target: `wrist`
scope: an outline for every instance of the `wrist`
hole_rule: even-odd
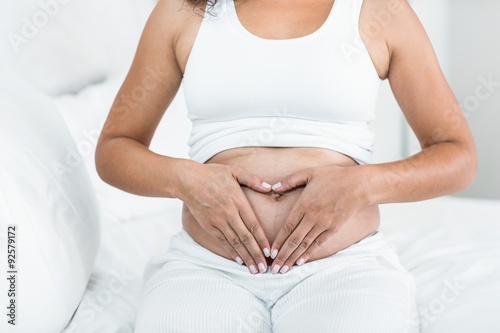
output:
[[[170,197],[174,197],[184,201],[191,192],[190,188],[190,184],[193,178],[192,173],[197,171],[194,170],[201,164],[190,159],[178,158],[174,158],[167,172],[173,177],[169,177],[170,180],[166,182],[165,186],[165,190],[169,195]]]
[[[362,207],[370,206],[378,204],[377,187],[376,185],[377,181],[377,175],[376,168],[372,165],[359,165],[354,167],[353,168],[353,177],[355,186],[354,191],[356,198]]]

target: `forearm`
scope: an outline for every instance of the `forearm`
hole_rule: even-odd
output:
[[[189,169],[192,164],[197,162],[185,159],[163,156],[150,151],[147,147],[132,139],[123,137],[108,140],[99,145],[96,154],[96,164],[97,170],[101,178],[107,183],[124,191],[138,195],[156,197],[179,198],[181,195],[182,181],[185,171]]]
[[[449,194],[462,190],[471,184],[476,174],[476,153],[474,147],[452,142],[441,142],[425,148],[417,154],[403,160],[387,163],[362,166],[365,172],[363,178],[367,180],[361,186],[368,205],[387,203],[419,201]]]

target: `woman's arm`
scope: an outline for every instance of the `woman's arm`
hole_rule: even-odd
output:
[[[151,196],[178,197],[179,193],[178,170],[184,169],[189,162],[152,153],[148,148],[161,118],[175,96],[180,86],[182,75],[176,62],[173,45],[180,28],[179,15],[173,15],[175,1],[160,1],[152,13],[146,25],[130,70],[116,97],[103,128],[96,148],[96,167],[101,178],[108,183],[125,191],[140,195]]]
[[[241,188],[240,184],[265,193],[270,191],[270,186],[263,183],[261,179],[239,167],[213,164],[207,165],[190,160],[158,155],[148,149],[155,131],[163,115],[178,91],[182,78],[182,74],[178,63],[177,52],[184,49],[185,43],[179,42],[181,34],[201,22],[201,16],[189,6],[185,6],[182,0],[160,0],[150,17],[147,23],[130,70],[113,104],[98,142],[96,153],[96,167],[101,178],[109,184],[128,192],[140,195],[179,198],[187,205],[193,215],[203,228],[220,242],[222,247],[239,263],[246,263],[249,269],[267,266],[264,253],[269,253],[270,245],[261,226]]]
[[[404,1],[403,11],[394,18],[394,23],[386,31],[385,35],[390,55],[390,66],[388,78],[393,92],[408,122],[419,141],[422,149],[419,153],[401,161],[368,166],[364,168],[369,181],[365,186],[364,192],[368,204],[376,204],[394,202],[417,201],[453,193],[465,189],[474,179],[477,168],[476,148],[469,128],[462,111],[440,68],[431,44],[419,20],[408,4]]]
[[[475,144],[460,107],[441,70],[430,42],[416,15],[406,1],[400,1],[402,7],[383,31],[380,38],[384,39],[390,59],[389,63],[388,78],[395,96],[407,120],[421,144],[422,151],[401,161],[344,168],[340,167],[312,168],[291,175],[283,180],[280,187],[274,186],[275,192],[284,192],[298,186],[306,186],[289,215],[272,246],[272,250],[279,250],[273,265],[290,267],[296,262],[303,263],[318,248],[341,228],[358,209],[366,206],[392,202],[404,202],[428,199],[456,192],[467,187],[475,177],[477,162]],[[384,9],[391,0],[372,0],[371,9]]]

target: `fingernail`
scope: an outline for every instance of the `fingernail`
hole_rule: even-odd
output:
[[[270,189],[271,187],[271,185],[269,183],[265,182],[264,182],[260,185],[263,187],[267,189]]]
[[[263,251],[265,256],[268,257],[270,256],[270,250],[268,248],[264,248]]]
[[[258,264],[259,270],[261,273],[265,273],[267,271],[267,267],[262,263],[260,263]]]
[[[280,271],[281,274],[285,274],[288,270],[290,268],[286,265],[282,267]]]
[[[302,258],[301,258],[297,261],[297,265],[300,266],[304,264],[305,260]]]
[[[278,251],[279,250],[275,249],[272,251],[271,258],[274,259],[275,259],[278,253]]]
[[[279,182],[277,183],[272,186],[272,190],[274,190],[281,187],[283,185],[281,184],[283,183]]]
[[[273,275],[274,274],[277,274],[280,269],[280,266],[279,265],[275,265],[272,270]]]
[[[249,268],[250,272],[253,274],[259,273],[258,272],[255,266],[253,265],[252,264]]]
[[[239,257],[238,257],[235,259],[238,264],[242,265],[244,263],[242,259]]]

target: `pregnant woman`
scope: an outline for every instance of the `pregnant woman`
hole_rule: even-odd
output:
[[[408,3],[403,0],[214,0],[160,0],[148,21],[132,65],[112,107],[98,143],[96,162],[99,175],[109,184],[138,195],[178,198],[183,201],[182,231],[172,237],[168,251],[151,259],[145,270],[143,292],[136,314],[135,332],[257,332],[302,332],[385,333],[419,332],[415,302],[415,286],[411,275],[402,267],[395,252],[379,231],[379,204],[423,200],[459,191],[470,184],[476,173],[476,149],[464,116],[442,73],[425,32]],[[370,164],[374,137],[370,129],[380,84],[387,78],[401,108],[423,149],[407,159],[381,164]],[[148,148],[160,120],[182,84],[193,127],[189,141],[191,159],[174,158],[153,153]]]

